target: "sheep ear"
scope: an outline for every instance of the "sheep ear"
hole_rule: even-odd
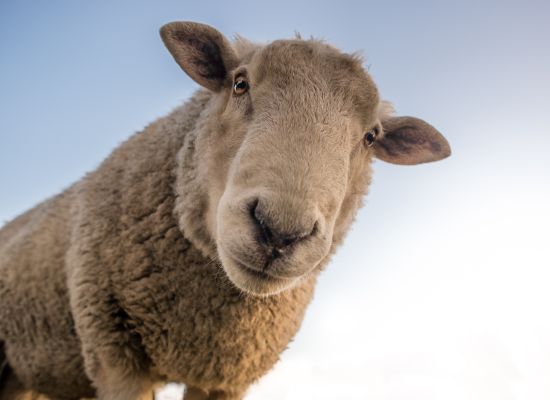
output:
[[[228,81],[228,73],[238,65],[238,59],[229,41],[217,30],[207,25],[191,22],[172,22],[163,26],[160,30],[161,37],[166,46],[178,64],[191,78],[204,87],[213,91],[220,91]]]
[[[384,161],[395,164],[406,165],[411,165],[436,161],[450,156],[451,152],[450,145],[443,135],[432,126],[419,118],[408,117],[390,117],[382,121],[384,131],[384,135],[380,139],[376,140],[374,147],[376,157]]]

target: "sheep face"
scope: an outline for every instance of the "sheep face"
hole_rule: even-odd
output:
[[[449,148],[445,140],[435,129],[418,119],[390,117],[380,100],[376,86],[357,58],[340,52],[334,48],[315,40],[280,40],[265,46],[255,46],[239,41],[234,48],[219,32],[205,25],[179,22],[166,25],[161,31],[163,39],[178,63],[194,80],[214,93],[195,147],[200,157],[198,170],[207,185],[208,208],[206,214],[207,229],[216,246],[219,258],[228,277],[239,288],[254,295],[272,295],[294,286],[317,272],[348,229],[370,182],[370,165],[374,156],[393,163],[411,164],[436,160],[448,156]]]

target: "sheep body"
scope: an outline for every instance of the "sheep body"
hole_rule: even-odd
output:
[[[59,195],[47,200],[0,229],[0,376],[16,391],[32,390],[63,400],[96,395],[102,400],[131,400],[151,390],[156,382],[175,381],[187,384],[186,399],[241,399],[248,386],[271,369],[300,326],[318,276],[345,235],[371,183],[373,157],[397,164],[414,164],[442,159],[451,153],[447,141],[435,128],[418,118],[390,116],[361,60],[316,40],[282,40],[260,47],[239,39],[233,45],[215,29],[198,23],[174,22],[161,28],[162,38],[178,64],[202,87],[188,102],[122,143],[99,167]],[[0,399],[14,397],[10,394],[0,392]]]
[[[0,340],[4,341],[6,354],[10,366],[20,381],[28,387],[60,398],[69,397],[76,393],[87,395],[94,394],[89,388],[90,384],[84,372],[79,340],[74,331],[74,325],[70,309],[65,275],[63,270],[65,253],[69,245],[69,216],[67,212],[74,197],[74,190],[70,189],[64,193],[46,201],[7,224],[0,232]]]
[[[195,123],[209,101],[209,94],[202,90],[184,106],[135,135],[122,145],[94,171],[60,195],[45,202],[6,225],[0,232],[0,338],[5,342],[10,366],[26,387],[59,398],[89,397],[93,391],[80,354],[83,348],[88,376],[96,377],[103,357],[123,371],[148,372],[157,379],[185,382],[191,386],[235,392],[245,388],[272,367],[297,330],[313,289],[313,281],[276,296],[266,298],[245,296],[230,284],[217,263],[206,256],[186,239],[174,214],[176,195],[173,190],[177,166],[177,152],[182,147],[191,157],[195,136]],[[188,161],[186,173],[195,174]]]

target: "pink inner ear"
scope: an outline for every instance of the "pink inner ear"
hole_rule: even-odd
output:
[[[182,32],[176,32],[175,36],[178,42],[182,47],[182,54],[185,59],[181,61],[185,65],[185,69],[189,74],[188,70],[204,79],[211,80],[225,79],[227,72],[221,53],[219,45],[206,35],[200,35],[190,36]]]
[[[390,119],[384,124],[385,134],[380,140],[376,142],[376,157],[387,162],[396,164],[411,165],[435,161],[448,157],[450,154],[450,147],[447,141],[434,127],[419,119],[411,117],[395,117]]]
[[[213,91],[219,91],[224,84],[228,71],[236,66],[237,58],[230,44],[220,32],[206,25],[188,22],[175,22],[167,24],[161,28],[161,36],[166,46],[180,67],[194,80],[201,85]]]
[[[381,141],[381,145],[385,146],[387,151],[395,154],[404,153],[408,153],[412,151],[421,151],[422,148],[432,153],[439,153],[442,148],[441,144],[430,135],[425,132],[417,130],[415,126],[403,126],[398,129],[386,135],[385,140]]]

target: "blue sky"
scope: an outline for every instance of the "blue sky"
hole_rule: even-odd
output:
[[[423,117],[443,132],[453,146],[453,156],[444,162],[414,167],[399,167],[376,162],[374,185],[347,241],[320,280],[317,294],[299,335],[274,372],[251,391],[249,399],[327,399],[339,392],[347,399],[541,399],[550,397],[550,324],[539,317],[547,314],[550,258],[548,254],[550,187],[550,50],[550,3],[546,1],[410,1],[266,2],[103,1],[85,2],[61,1],[35,2],[14,0],[0,2],[0,222],[8,220],[47,197],[58,192],[94,168],[118,143],[183,102],[197,86],[181,71],[164,48],[157,32],[161,25],[172,20],[193,20],[211,24],[230,37],[234,32],[261,42],[294,35],[294,31],[326,39],[346,51],[361,50],[384,98],[393,101],[398,113]]]
[[[258,2],[234,2],[229,3],[166,1],[152,3],[141,1],[49,2],[5,1],[0,4],[0,85],[2,94],[0,98],[0,184],[6,189],[0,209],[0,220],[6,220],[50,194],[55,193],[93,168],[117,143],[178,104],[193,92],[195,84],[182,73],[163,47],[157,29],[168,20],[185,19],[210,23],[228,35],[238,32],[259,41],[291,36],[294,31],[327,39],[347,51],[362,50],[384,97],[395,102],[398,112],[421,116],[436,125],[451,139],[456,155],[452,162],[460,163],[461,156],[495,157],[495,153],[511,152],[522,142],[534,147],[535,153],[544,147],[545,108],[548,103],[549,84],[546,75],[550,61],[545,38],[549,37],[547,19],[550,7],[547,2],[394,2],[278,2],[267,6]],[[513,126],[516,134],[507,141],[500,132]],[[537,129],[523,130],[526,119]],[[527,163],[542,162],[543,154],[537,153],[539,160],[527,159]]]

